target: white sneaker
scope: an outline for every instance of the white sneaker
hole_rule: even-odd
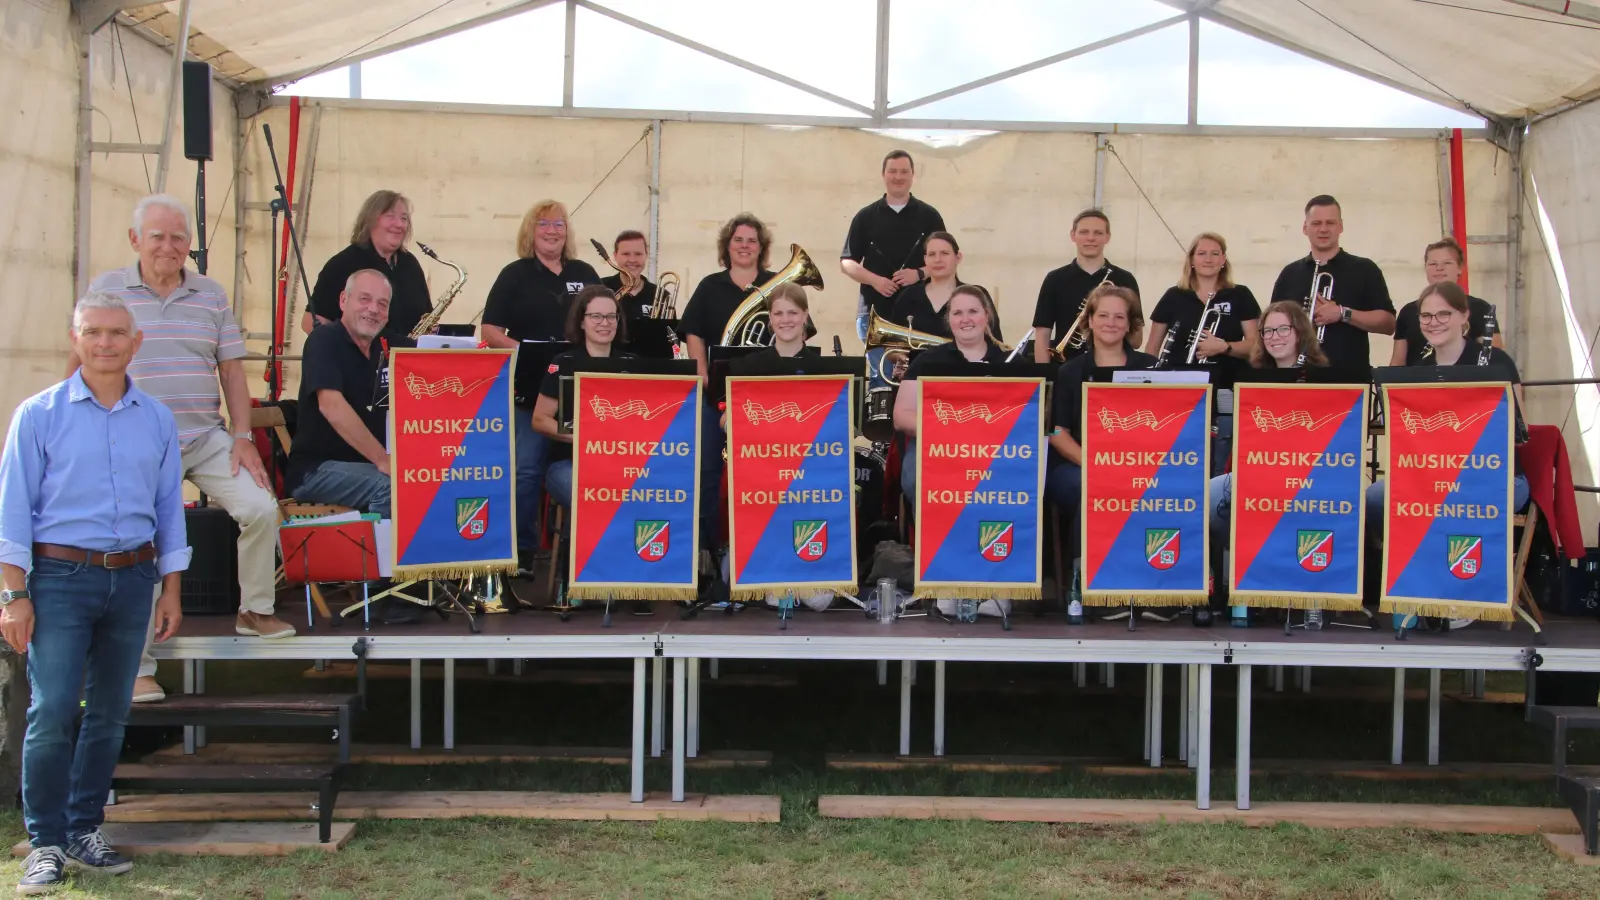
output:
[[[1451,631],[1466,628],[1473,624],[1476,620],[1468,618],[1457,618],[1448,620],[1448,626],[1447,630]]]
[[[135,683],[131,703],[150,703],[165,700],[165,692],[153,676],[137,676]]]

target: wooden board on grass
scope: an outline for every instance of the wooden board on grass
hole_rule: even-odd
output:
[[[104,826],[103,833],[109,843],[121,853],[131,856],[164,853],[185,856],[284,856],[300,850],[312,850],[331,853],[340,849],[350,840],[356,826],[347,822],[332,825],[329,843],[319,843],[317,825],[292,822],[147,822],[129,823],[112,821]],[[13,846],[13,856],[25,857],[31,849],[26,841]]]
[[[1192,801],[988,797],[984,798],[833,795],[819,797],[818,808],[821,816],[837,818],[961,819],[1091,824],[1117,824],[1179,822],[1213,823],[1230,822],[1252,826],[1268,826],[1286,822],[1333,829],[1405,827],[1439,831],[1485,834],[1572,833],[1578,829],[1572,815],[1564,809],[1451,805],[1352,803],[1258,803],[1250,811],[1226,807],[1198,810]]]
[[[1097,757],[950,755],[941,757],[920,755],[827,754],[826,763],[829,768],[847,770],[899,771],[924,769],[1011,774],[1043,774],[1076,768],[1090,774],[1114,776],[1151,776],[1187,774],[1181,765],[1155,768],[1142,761],[1111,760]],[[1396,765],[1369,761],[1274,759],[1253,759],[1251,769],[1254,775],[1304,774],[1381,781],[1444,780],[1496,778],[1522,780],[1542,780],[1550,778],[1549,763],[1448,763],[1430,766],[1418,763]],[[1576,774],[1600,774],[1600,767],[1568,767]],[[1232,769],[1233,760],[1216,760],[1216,769]]]
[[[344,820],[372,817],[398,819],[443,819],[479,816],[565,820],[710,820],[744,822],[779,822],[780,800],[777,796],[688,794],[682,803],[673,803],[667,794],[648,794],[643,803],[632,803],[627,794],[499,791],[346,791],[340,793],[334,816]],[[242,819],[294,821],[315,819],[315,795],[308,793],[231,793],[125,796],[106,810],[108,822],[203,822]]]

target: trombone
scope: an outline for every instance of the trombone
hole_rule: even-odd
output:
[[[676,320],[678,316],[676,307],[682,281],[676,272],[670,271],[660,273],[650,313],[650,318]]]

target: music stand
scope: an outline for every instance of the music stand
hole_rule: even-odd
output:
[[[675,319],[629,318],[627,325],[629,335],[625,349],[642,357],[666,360],[674,360],[674,336],[683,341],[682,335],[678,333],[679,321]]]
[[[379,576],[375,527],[370,519],[363,518],[319,525],[312,519],[303,524],[290,524],[280,528],[280,539],[286,580],[298,571],[305,586],[308,630],[314,630],[314,618],[312,614],[312,587],[314,583],[341,582],[362,584],[364,630],[370,630],[369,599],[369,581]],[[336,627],[341,619],[333,615],[330,620]]]
[[[448,324],[439,324],[436,328],[436,334],[448,337],[473,337],[476,330],[474,325],[470,323],[450,323]]]
[[[708,399],[718,404],[724,401],[726,396],[725,381],[733,360],[769,349],[765,346],[739,346],[715,345],[707,348],[708,354]]]
[[[513,376],[513,390],[515,405],[531,407],[536,401],[542,383],[555,357],[572,349],[573,343],[565,341],[537,341],[525,340],[519,343]]]

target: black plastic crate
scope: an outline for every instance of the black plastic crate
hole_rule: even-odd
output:
[[[239,530],[237,524],[226,511],[216,506],[190,507],[185,510],[188,541],[193,551],[192,559],[181,580],[181,608],[184,614],[233,614],[237,612],[240,596],[237,559]]]

